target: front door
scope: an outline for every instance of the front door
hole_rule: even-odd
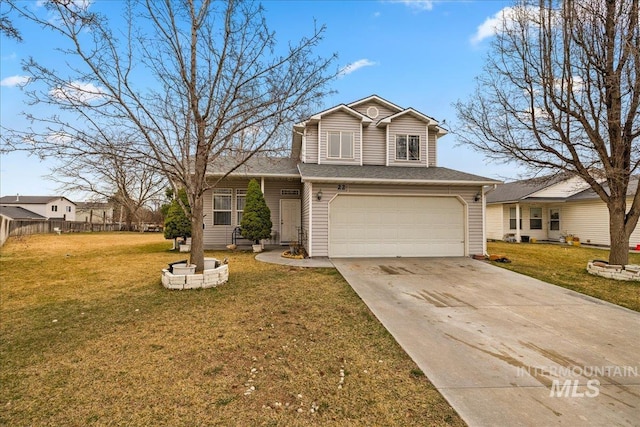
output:
[[[549,240],[559,240],[561,236],[560,212],[560,208],[549,208],[549,225],[548,236]]]
[[[301,224],[301,203],[300,199],[280,199],[280,242],[282,243],[297,242],[298,238],[298,234]]]

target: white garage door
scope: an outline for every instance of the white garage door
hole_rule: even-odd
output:
[[[456,197],[414,196],[372,196],[338,195],[329,205],[329,256],[334,257],[418,257],[465,256],[464,206]]]

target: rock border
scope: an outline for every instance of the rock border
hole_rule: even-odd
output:
[[[640,265],[611,265],[603,261],[594,260],[587,263],[587,270],[590,274],[617,280],[632,281],[640,281]]]
[[[228,281],[229,273],[228,264],[223,264],[216,268],[204,270],[202,274],[180,275],[173,274],[167,269],[162,269],[162,283],[165,288],[175,290],[198,289],[204,289],[216,287],[227,282]]]

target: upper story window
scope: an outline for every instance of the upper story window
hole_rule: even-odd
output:
[[[396,160],[419,160],[420,156],[420,139],[419,135],[396,135]]]
[[[232,189],[215,189],[213,195],[213,221],[214,225],[231,225],[232,205]]]
[[[53,212],[57,212],[58,210],[58,206],[56,205],[52,205],[51,207],[51,211]]]
[[[66,211],[67,213],[71,213],[72,209],[71,211],[71,206],[66,206]]]
[[[327,132],[328,136],[328,158],[353,159],[353,132],[335,132],[331,131]]]

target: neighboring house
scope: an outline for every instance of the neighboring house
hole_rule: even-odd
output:
[[[53,219],[71,221],[75,221],[76,217],[76,204],[65,197],[59,196],[25,196],[18,195],[14,196],[5,196],[0,198],[0,205],[7,206],[21,207],[44,217],[49,220]]]
[[[496,240],[511,239],[517,241],[527,240],[533,238],[546,241],[558,241],[569,235],[576,236],[583,243],[610,246],[609,227],[609,216],[607,206],[592,189],[581,178],[560,176],[552,178],[541,178],[519,181],[498,185],[495,190],[488,192],[486,196],[487,238]],[[638,177],[634,177],[629,184],[627,206],[630,206],[638,185]],[[630,247],[640,244],[640,227],[636,227],[630,238]]]
[[[96,224],[109,224],[113,223],[114,209],[111,204],[103,202],[78,202],[76,205],[76,221],[81,222],[86,222]]]
[[[291,158],[252,158],[205,194],[204,245],[209,249],[231,243],[233,230],[240,222],[249,178],[258,178],[272,215],[273,229],[271,243],[280,244],[301,241],[310,256],[349,257],[410,257],[465,256],[486,252],[484,229],[483,188],[498,181],[437,166],[437,145],[439,138],[447,134],[437,121],[411,108],[405,109],[374,95],[349,104],[342,104],[321,112],[293,126]],[[210,170],[211,179],[219,179],[226,169],[217,161]]]
[[[12,220],[47,220],[47,218],[43,216],[18,206],[8,206],[2,205],[0,208],[0,214]]]

